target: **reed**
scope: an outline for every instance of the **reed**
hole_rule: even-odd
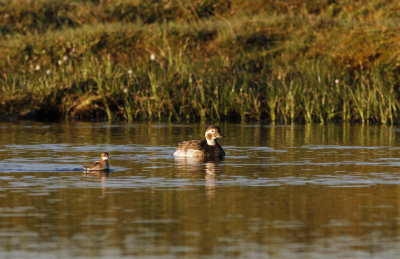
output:
[[[117,120],[213,121],[226,120],[261,120],[286,123],[298,122],[323,123],[338,121],[358,121],[362,123],[396,124],[399,120],[399,67],[397,59],[400,39],[391,15],[399,7],[391,2],[370,1],[368,6],[362,0],[336,4],[329,1],[313,2],[255,0],[251,1],[232,0],[227,5],[225,1],[174,1],[169,4],[164,1],[89,1],[67,0],[21,1],[15,0],[0,6],[0,32],[3,37],[0,50],[0,118],[13,118],[28,108],[35,111],[40,119]]]

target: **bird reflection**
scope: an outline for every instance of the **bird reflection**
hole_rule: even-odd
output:
[[[175,163],[178,170],[178,174],[182,177],[200,179],[205,179],[205,184],[206,194],[209,196],[214,196],[215,192],[215,179],[219,172],[220,172],[220,168],[219,163],[223,159],[213,159],[195,158],[179,157],[175,157]]]
[[[101,184],[102,196],[105,197],[106,195],[106,181],[109,176],[109,170],[105,170],[101,171],[84,171],[84,175],[89,177],[95,177],[99,179],[100,179]]]
[[[105,170],[101,171],[83,171],[84,175],[97,177],[97,178],[101,179],[105,179],[105,178],[109,177],[109,170]]]

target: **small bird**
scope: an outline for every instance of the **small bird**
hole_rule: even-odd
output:
[[[107,152],[103,152],[102,154],[101,152],[101,160],[99,161],[94,162],[92,165],[87,166],[83,166],[83,169],[86,171],[105,171],[109,170],[109,166],[108,161],[110,158],[109,159],[109,155]]]
[[[178,148],[174,154],[174,156],[179,157],[189,157],[212,158],[223,158],[225,155],[225,153],[218,141],[218,139],[223,137],[219,127],[214,124],[206,129],[205,134],[205,140],[194,140],[184,141],[179,144]]]

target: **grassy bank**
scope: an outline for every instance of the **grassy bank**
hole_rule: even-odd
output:
[[[400,6],[396,1],[276,1],[263,0],[243,1],[239,0],[217,1],[200,0],[189,3],[185,1],[70,1],[54,0],[32,1],[13,0],[0,3],[0,116],[8,119],[31,111],[40,119],[118,120],[169,120],[176,121],[199,120],[264,120],[290,123],[294,121],[307,122],[352,121],[395,124],[400,120],[399,86],[400,74],[400,39],[398,15]]]

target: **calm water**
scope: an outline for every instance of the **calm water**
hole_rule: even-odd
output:
[[[121,125],[74,123],[70,124],[0,123],[0,258],[28,258],[111,257],[170,258],[174,257],[293,258],[399,258],[400,252],[400,128],[379,126],[339,125],[279,126],[228,124],[220,125],[225,137],[221,142],[227,154],[223,161],[204,163],[197,161],[175,160],[172,154],[178,141],[202,137],[206,125],[141,124]],[[110,152],[112,171],[108,174],[83,174],[81,166],[98,159],[102,151]]]

